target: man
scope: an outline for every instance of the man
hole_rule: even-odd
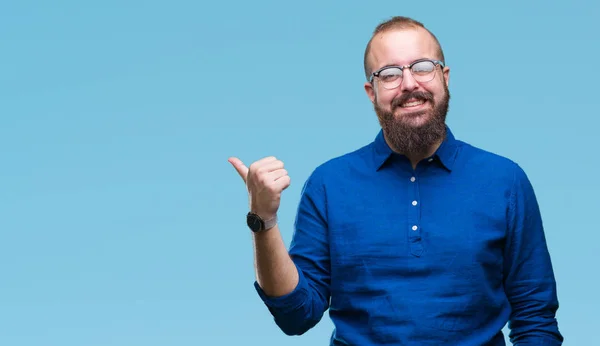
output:
[[[377,26],[365,52],[366,93],[373,104],[382,129],[371,144],[318,166],[304,185],[289,254],[283,242],[276,222],[281,192],[291,184],[283,162],[273,157],[266,157],[246,167],[237,157],[229,160],[247,184],[251,208],[246,220],[253,232],[257,278],[255,288],[283,332],[290,335],[302,335],[318,323],[327,309],[335,326],[330,345],[505,345],[502,329],[509,321],[511,342],[517,345],[561,345],[563,340],[554,317],[558,306],[555,280],[536,197],[524,170],[510,160],[474,147],[455,138],[445,122],[450,97],[448,87],[450,70],[445,64],[442,49],[436,37],[419,22],[403,17],[395,17]]]

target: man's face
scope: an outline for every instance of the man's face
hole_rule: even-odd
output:
[[[441,140],[445,133],[445,121],[450,95],[448,90],[449,68],[436,65],[433,79],[426,82],[418,82],[408,69],[404,69],[401,85],[393,89],[384,88],[380,79],[374,77],[373,84],[365,83],[365,89],[372,102],[388,142],[396,150],[408,155],[425,155],[432,145]],[[383,67],[393,65],[406,66],[419,59],[439,59],[438,48],[434,39],[425,29],[392,30],[376,35],[372,42],[369,58],[371,69],[375,71]]]

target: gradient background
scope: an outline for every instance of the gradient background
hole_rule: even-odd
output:
[[[597,342],[600,302],[598,202],[600,170],[596,153],[599,99],[600,11],[598,2],[512,1],[495,2],[399,1],[306,1],[286,4],[278,1],[222,1],[206,4],[196,1],[2,1],[0,8],[0,345],[263,345],[327,345],[332,327],[328,316],[302,337],[288,337],[279,331],[251,285],[254,279],[251,236],[245,225],[247,198],[243,183],[226,159],[234,154],[247,163],[272,154],[285,161],[293,183],[284,193],[280,214],[283,237],[288,245],[302,185],[316,165],[373,141],[379,126],[363,88],[362,51],[375,25],[393,15],[407,15],[424,22],[441,40],[451,70],[450,89],[452,96],[448,121],[456,137],[515,160],[523,166],[533,182],[541,206],[559,290],[559,325],[566,338],[565,345],[590,345]]]

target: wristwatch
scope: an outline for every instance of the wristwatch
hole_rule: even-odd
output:
[[[254,232],[259,232],[267,230],[273,228],[277,223],[277,216],[276,216],[269,220],[265,220],[255,213],[249,212],[247,215],[246,219],[248,227]]]

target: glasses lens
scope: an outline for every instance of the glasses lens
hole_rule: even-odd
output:
[[[422,82],[430,81],[434,77],[435,67],[435,63],[428,61],[419,62],[412,66],[411,71],[413,76],[417,81]]]
[[[381,71],[379,75],[379,78],[385,88],[390,89],[397,87],[401,83],[402,77],[402,70],[398,68],[388,68]]]

